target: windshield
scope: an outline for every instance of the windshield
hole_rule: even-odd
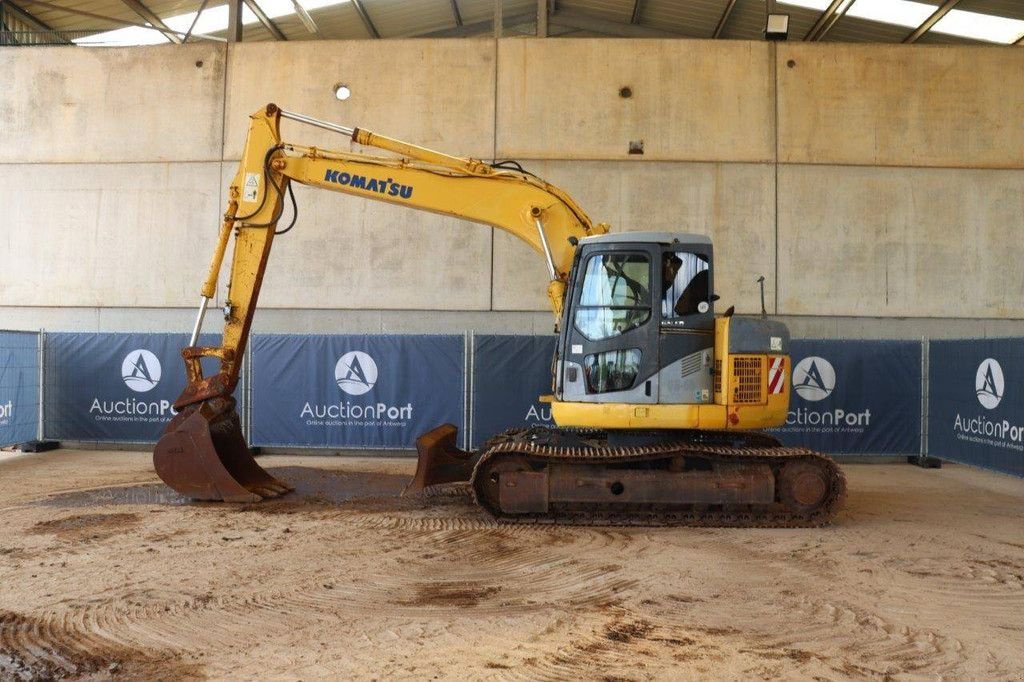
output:
[[[580,302],[575,319],[576,326],[589,340],[598,340],[613,337],[640,326],[649,320],[651,315],[650,262],[646,254],[628,253],[594,255],[587,260]]]

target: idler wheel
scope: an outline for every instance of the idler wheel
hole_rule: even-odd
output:
[[[520,455],[498,455],[495,461],[490,462],[477,474],[481,480],[474,486],[478,494],[484,497],[492,509],[500,509],[499,497],[501,473],[521,472],[531,471],[532,467],[526,456]]]
[[[788,507],[801,512],[814,511],[824,504],[828,497],[829,489],[829,481],[826,472],[821,467],[809,462],[794,462],[784,465],[780,476],[779,489],[780,500]]]

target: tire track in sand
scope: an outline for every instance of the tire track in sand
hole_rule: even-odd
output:
[[[321,623],[351,621],[369,612],[386,619],[428,619],[444,622],[467,617],[497,619],[550,610],[591,610],[616,604],[636,583],[620,574],[621,565],[575,557],[582,544],[602,555],[631,545],[630,535],[594,529],[581,530],[518,528],[509,526],[459,529],[455,523],[436,531],[428,525],[413,524],[376,532],[381,545],[396,548],[360,561],[359,567],[342,565],[291,581],[235,585],[229,593],[187,595],[150,589],[122,591],[94,598],[64,602],[43,614],[40,621],[48,630],[74,633],[72,637],[100,651],[106,641],[110,646],[194,651],[214,649],[231,650],[250,638],[253,622],[260,622],[264,636],[282,635],[315,620]],[[411,555],[398,549],[417,548]],[[146,585],[146,575],[135,576]]]

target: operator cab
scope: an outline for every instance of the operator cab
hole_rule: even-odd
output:
[[[713,402],[712,381],[714,330],[713,261],[712,240],[701,235],[654,232],[636,232],[592,236],[580,240],[569,281],[556,358],[555,389],[557,400],[568,402],[651,404],[696,404]]]

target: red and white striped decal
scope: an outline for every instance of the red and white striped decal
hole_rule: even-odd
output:
[[[769,393],[774,395],[782,393],[784,385],[784,379],[785,375],[784,368],[784,357],[774,357],[771,361],[769,372],[768,381]]]

